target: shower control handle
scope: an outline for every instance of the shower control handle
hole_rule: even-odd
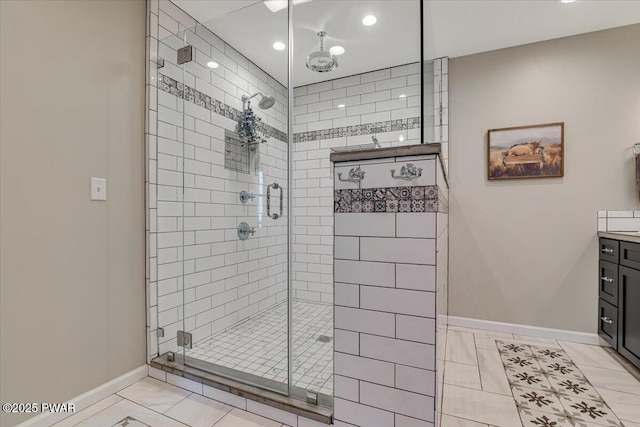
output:
[[[254,227],[250,227],[246,222],[242,222],[238,225],[237,230],[237,234],[240,240],[247,240],[249,237],[249,235],[254,235],[256,231]]]
[[[274,183],[267,186],[267,216],[275,220],[283,216],[283,189],[278,183]],[[271,213],[271,191],[272,187],[275,190],[280,190],[279,203],[279,209],[280,213]]]
[[[256,197],[254,193],[250,193],[244,190],[240,192],[240,202],[244,204],[248,202],[246,201],[252,200]]]

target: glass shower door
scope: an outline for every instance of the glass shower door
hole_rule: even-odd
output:
[[[181,68],[183,75],[183,217],[181,223],[183,234],[182,258],[183,268],[183,345],[180,349],[186,364],[226,377],[281,393],[288,393],[289,350],[288,254],[287,227],[287,92],[286,85],[287,52],[275,51],[278,59],[269,73],[241,54],[233,45],[240,23],[249,18],[253,21],[261,14],[266,25],[276,28],[283,41],[287,41],[287,10],[274,14],[259,3],[183,30],[181,35],[187,48]],[[257,37],[252,39],[273,52],[272,41]]]

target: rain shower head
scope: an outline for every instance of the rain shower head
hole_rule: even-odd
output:
[[[337,57],[329,51],[323,51],[323,40],[327,33],[323,31],[317,33],[317,36],[320,37],[320,50],[312,53],[308,55],[306,65],[309,70],[316,72],[330,72],[337,68],[338,64]]]
[[[246,104],[253,98],[259,95],[261,99],[258,104],[259,108],[265,110],[269,109],[274,106],[276,101],[274,97],[269,95],[265,95],[260,92],[258,92],[249,97],[245,95],[242,96],[243,108],[246,109]]]

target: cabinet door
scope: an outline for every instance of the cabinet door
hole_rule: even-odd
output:
[[[614,349],[618,349],[618,308],[600,298],[599,303],[599,326],[598,330],[599,336],[609,343]]]
[[[619,271],[618,310],[618,351],[636,366],[640,368],[640,271],[623,266],[620,266]]]
[[[599,296],[606,301],[615,306],[618,304],[618,265],[606,261],[600,260],[599,263]]]
[[[619,247],[619,262],[620,264],[633,269],[640,270],[640,244],[628,242],[620,242]]]

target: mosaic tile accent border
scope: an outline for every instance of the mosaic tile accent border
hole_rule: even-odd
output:
[[[334,190],[334,213],[389,213],[448,212],[448,207],[445,200],[440,198],[440,192],[437,186],[416,186],[412,187],[399,187],[352,189]]]
[[[295,134],[293,139],[294,143],[351,136],[374,134],[386,132],[420,128],[420,117],[409,118],[384,121],[358,125],[339,127],[299,133]]]
[[[596,390],[563,350],[535,345],[520,344],[495,340],[523,426],[586,427],[596,425],[614,427],[623,427],[623,425]]]
[[[237,122],[242,112],[193,88],[192,88],[169,77],[159,73],[158,76],[158,88],[163,91],[200,106]],[[287,134],[262,122],[258,126],[258,130],[266,136],[274,138],[287,143]]]

